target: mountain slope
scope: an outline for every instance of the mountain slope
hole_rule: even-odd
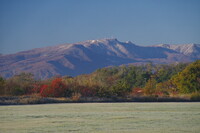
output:
[[[195,59],[199,59],[200,57],[200,44],[190,44],[174,45],[164,44],[161,44],[157,45],[153,45],[157,47],[159,46],[160,47],[167,48],[173,50],[174,50],[187,56],[189,56]]]
[[[7,78],[12,76],[21,72],[30,72],[34,74],[36,78],[40,78],[43,79],[51,77],[55,75],[69,75],[74,76],[85,73],[89,73],[99,68],[100,68],[112,65],[118,65],[134,63],[142,63],[152,61],[150,62],[159,63],[187,62],[195,60],[193,57],[177,50],[164,47],[160,46],[152,46],[146,47],[142,46],[138,46],[130,42],[121,42],[116,39],[103,39],[101,40],[92,40],[71,44],[64,44],[51,47],[39,48],[27,51],[20,52],[15,54],[5,55],[0,56],[0,75]],[[199,58],[199,54],[198,50],[195,56]]]

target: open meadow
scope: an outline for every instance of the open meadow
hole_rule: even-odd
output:
[[[61,132],[66,133],[70,132],[91,133],[158,133],[191,133],[196,133],[200,132],[200,103],[70,103],[66,104],[54,104],[32,105],[3,106],[0,106],[0,133],[42,133],[46,132],[50,133]]]

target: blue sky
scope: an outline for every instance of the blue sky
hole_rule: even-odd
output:
[[[106,38],[116,38],[121,41],[127,41],[129,40],[138,45],[149,45],[161,43],[175,44],[194,43],[200,43],[200,0],[0,0],[0,53],[6,54],[13,53],[34,48],[56,45],[57,44],[77,42],[87,40]]]

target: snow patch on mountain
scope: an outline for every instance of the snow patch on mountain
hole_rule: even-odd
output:
[[[172,44],[174,45],[170,44],[161,44],[157,45],[154,45],[154,47],[161,47],[171,49],[181,53],[188,56],[192,56],[194,58],[198,58],[196,59],[200,58],[200,44],[182,44],[176,45]]]

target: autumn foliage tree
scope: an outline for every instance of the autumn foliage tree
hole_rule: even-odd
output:
[[[8,79],[4,79],[0,76],[0,95],[16,96],[37,94],[46,97],[73,97],[78,100],[81,97],[102,97],[108,98],[125,97],[131,94],[133,96],[140,96],[144,95],[149,96],[166,96],[177,95],[180,93],[193,93],[200,92],[200,60],[189,65],[185,64],[156,65],[150,64],[145,65],[137,66],[130,65],[126,66],[125,65],[117,67],[116,66],[99,69],[94,72],[90,74],[85,74],[74,77],[67,76],[63,77],[52,78],[44,80],[35,80],[33,75],[28,73],[23,73],[14,76]]]
[[[21,73],[19,74],[14,76],[6,80],[4,87],[5,87],[5,95],[27,95],[31,94],[33,86],[33,85],[36,81],[35,80],[33,74],[29,73]]]
[[[46,97],[60,97],[69,96],[71,93],[70,89],[68,88],[66,84],[63,83],[62,78],[56,78],[48,85],[42,85],[41,90],[40,88],[40,92],[41,96]]]

